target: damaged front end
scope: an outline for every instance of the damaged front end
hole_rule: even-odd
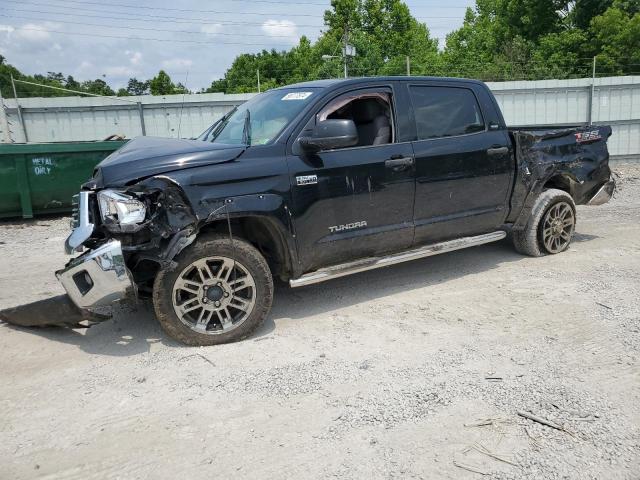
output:
[[[83,190],[74,201],[76,205],[72,222],[73,229],[65,243],[65,250],[68,254],[83,252],[79,256],[70,260],[64,268],[56,272],[56,276],[66,291],[69,298],[78,310],[73,318],[106,319],[104,312],[116,302],[135,301],[139,294],[148,295],[151,291],[153,281],[158,269],[166,267],[179,252],[194,240],[197,221],[190,206],[183,196],[180,187],[167,176],[150,178],[123,189]]]
[[[90,308],[126,298],[132,292],[136,294],[139,285],[143,291],[150,291],[150,284],[158,270],[169,265],[173,258],[195,238],[197,219],[188,201],[184,197],[181,189],[169,176],[152,177],[125,188],[81,192],[78,200],[77,225],[65,243],[65,248],[68,253],[88,248],[88,252],[73,260],[57,275],[74,302],[82,308]],[[85,272],[90,278],[83,279],[79,272]],[[98,280],[91,278],[97,275]]]

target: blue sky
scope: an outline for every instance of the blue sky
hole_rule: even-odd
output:
[[[160,68],[165,69],[175,81],[185,82],[192,91],[208,86],[213,79],[220,78],[238,54],[272,48],[286,49],[297,43],[300,36],[306,35],[315,41],[323,28],[322,14],[329,6],[330,0],[303,0],[293,3],[282,0],[188,0],[172,1],[166,0],[133,2],[129,0],[0,0],[0,54],[22,71],[30,74],[57,71],[72,75],[79,80],[103,78],[115,87],[124,86],[129,77],[145,79],[155,75]],[[429,27],[432,37],[439,37],[442,44],[447,33],[461,26],[466,6],[473,6],[474,0],[407,0],[412,14]]]

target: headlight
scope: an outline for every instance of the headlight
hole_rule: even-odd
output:
[[[146,208],[144,204],[134,198],[112,190],[105,190],[98,193],[98,201],[101,214],[103,221],[109,221],[123,225],[136,224],[144,221],[146,213]]]

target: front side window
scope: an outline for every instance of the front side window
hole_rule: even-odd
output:
[[[314,88],[304,89],[278,89],[259,94],[232,111],[210,127],[197,138],[200,140],[214,143],[260,145],[267,144],[276,138],[280,133],[315,96],[320,89]]]
[[[354,92],[342,95],[329,102],[316,116],[316,121],[319,122],[330,119],[346,119],[354,121],[358,134],[358,146],[371,146],[388,144],[393,142],[393,119],[391,107],[391,95],[386,92],[374,92],[358,93]]]
[[[472,91],[466,88],[426,86],[410,86],[411,100],[414,108],[418,139],[420,140],[461,135],[483,131],[485,127],[480,108]]]

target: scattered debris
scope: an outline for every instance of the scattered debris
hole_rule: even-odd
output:
[[[532,413],[520,410],[516,412],[518,415],[533,421],[552,428],[566,433],[570,435],[575,437],[575,435],[561,426],[549,420],[547,420]]]
[[[185,359],[197,356],[199,357],[208,363],[215,367],[216,365],[209,359],[203,355],[199,353],[194,353],[196,354],[192,354],[184,356],[179,359],[179,361],[185,360]]]
[[[110,319],[111,315],[80,309],[72,302],[68,295],[64,294],[42,300],[5,309],[0,311],[0,320],[14,325],[27,327],[63,326],[73,328],[88,328],[93,325]]]
[[[519,466],[513,462],[502,456],[492,452],[486,448],[486,447],[479,443],[475,443],[472,448],[480,453],[481,453],[497,460],[508,464],[514,466]]]
[[[474,466],[460,463],[455,460],[453,460],[453,464],[458,467],[466,470],[472,472],[480,474],[484,476],[488,475],[491,473],[480,470],[479,467]]]
[[[512,423],[512,420],[505,418],[487,418],[485,419],[480,419],[473,423],[463,424],[466,427],[475,427],[492,426],[496,426],[499,424],[507,424]]]
[[[614,309],[613,308],[609,306],[599,302],[594,302],[598,305],[610,310]]]

